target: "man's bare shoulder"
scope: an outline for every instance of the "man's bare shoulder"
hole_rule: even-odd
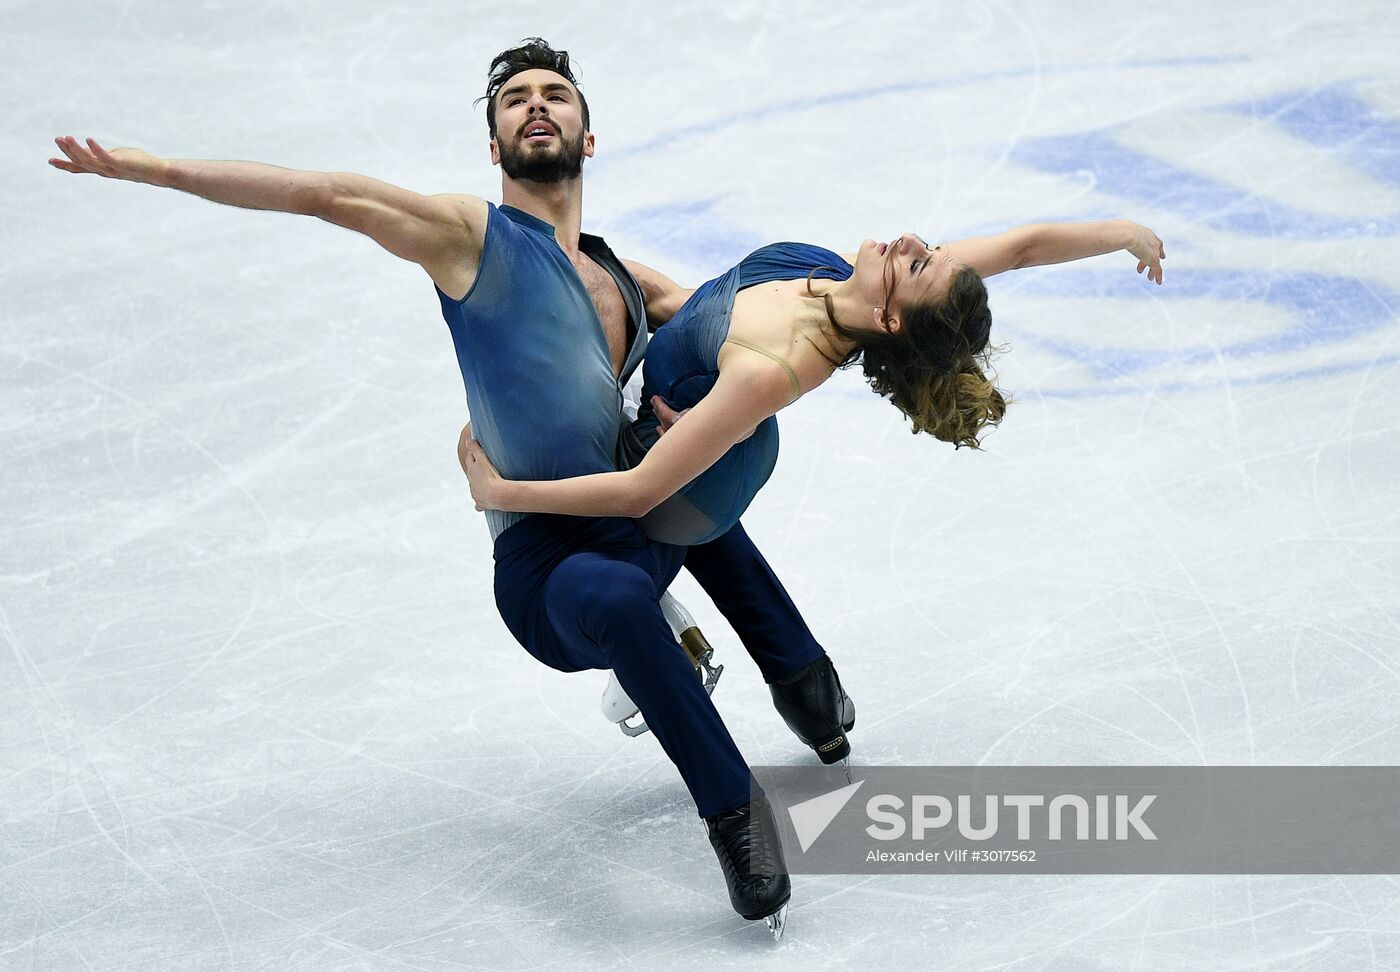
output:
[[[486,200],[474,195],[448,193],[433,195],[429,197],[447,218],[464,229],[466,234],[465,245],[454,251],[442,253],[438,259],[422,266],[440,290],[453,300],[461,300],[470,289],[478,272],[480,256],[484,243],[489,213],[489,205]]]
[[[489,203],[484,199],[475,195],[446,193],[444,194],[434,194],[431,198],[443,206],[445,210],[453,213],[466,225],[476,228],[484,235],[485,224],[489,211]]]
[[[478,243],[486,236],[486,220],[490,213],[490,204],[480,197],[461,192],[440,192],[428,197],[443,217],[468,229]]]

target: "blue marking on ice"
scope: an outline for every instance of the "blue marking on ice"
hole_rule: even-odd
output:
[[[591,161],[594,169],[664,148],[682,140],[785,115],[888,96],[959,87],[1021,77],[1038,77],[1119,70],[1147,70],[1165,68],[1180,68],[1248,63],[1250,58],[1240,55],[1213,55],[1209,56],[1127,60],[1116,62],[1031,67],[967,73],[941,78],[893,83],[805,97],[729,114],[684,126],[631,146],[624,146]]]
[[[1356,219],[1303,210],[1180,167],[1118,144],[1107,129],[1026,140],[1012,148],[1010,158],[1020,164],[1061,175],[1085,175],[1094,179],[1094,190],[1158,210],[1169,210],[1195,222],[1246,235],[1321,239],[1351,236],[1391,235],[1400,232],[1400,221],[1391,215],[1382,219]]]
[[[1057,268],[1053,272],[1027,273],[1017,282],[1016,293],[1086,298],[1186,300],[1200,298],[1258,302],[1285,309],[1282,319],[1290,322],[1279,331],[1231,343],[1171,349],[1131,349],[1048,337],[1014,324],[993,324],[1003,337],[1036,346],[1089,367],[1097,378],[1113,378],[1168,364],[1185,364],[1295,351],[1302,348],[1347,340],[1394,323],[1400,296],[1377,284],[1356,278],[1318,273],[1196,269],[1168,275],[1169,299],[1155,285],[1125,286],[1124,273]]]
[[[609,219],[605,227],[610,237],[631,236],[643,240],[672,257],[685,261],[708,277],[722,273],[765,242],[756,233],[728,222],[722,212],[723,201],[719,199],[694,199],[630,210]]]
[[[1267,119],[1297,138],[1325,147],[1351,165],[1384,182],[1400,186],[1400,121],[1386,117],[1356,93],[1354,82],[1307,90],[1280,93],[1269,97],[1230,105],[1227,109]]]
[[[1199,382],[1175,381],[1154,381],[1144,384],[1105,384],[1055,389],[1034,389],[1028,396],[1012,392],[1015,397],[1072,399],[1107,396],[1159,395],[1177,392],[1199,391],[1224,385],[1238,386],[1282,384],[1303,379],[1323,377],[1360,371],[1373,371],[1380,366],[1400,362],[1400,353],[1392,353],[1352,361],[1314,365],[1245,375],[1218,375]]]

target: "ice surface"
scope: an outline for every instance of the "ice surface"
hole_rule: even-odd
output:
[[[835,660],[861,712],[854,760],[871,764],[1395,764],[1399,758],[1400,616],[1400,326],[1400,12],[1389,3],[857,4],[103,3],[6,5],[0,388],[0,967],[23,969],[328,969],[848,967],[1083,969],[1400,968],[1400,895],[1393,877],[798,877],[785,940],[734,917],[694,807],[652,738],[625,739],[597,715],[601,673],[567,676],[540,667],[515,644],[494,613],[489,539],[455,464],[463,391],[430,280],[365,239],[311,219],[221,207],[179,193],[60,173],[45,163],[66,133],[173,157],[256,159],[296,168],[359,171],[425,192],[499,193],[477,97],[492,54],[534,33],[575,54],[599,140],[587,177],[585,227],[686,282],[700,282],[764,241],[793,238],[845,249],[906,230],[945,240],[1039,220],[1130,216],[1159,230],[1168,251],[1164,286],[1148,285],[1124,253],[992,280],[1000,379],[1018,401],[979,454],[918,437],[850,374],[784,412],[782,461],[745,521]],[[756,669],[688,577],[675,586],[729,667],[716,701],[752,763],[810,760],[775,715]]]

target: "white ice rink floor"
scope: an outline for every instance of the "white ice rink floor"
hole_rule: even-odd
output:
[[[1000,381],[1018,400],[980,454],[909,435],[898,414],[847,373],[783,414],[780,466],[744,521],[797,600],[860,707],[854,761],[867,764],[1394,764],[1400,760],[1400,439],[1400,13],[1391,3],[531,5],[463,3],[6,3],[0,202],[0,967],[7,969],[590,969],[639,968],[1400,969],[1400,884],[1391,876],[797,877],[786,939],[735,918],[695,808],[651,736],[628,741],[597,714],[603,675],[547,671],[513,642],[493,609],[490,542],[453,456],[466,406],[450,340],[428,277],[355,235],[308,218],[224,208],[177,192],[66,174],[46,165],[59,134],[176,157],[262,160],[294,168],[359,171],[421,191],[499,194],[478,97],[491,55],[534,33],[573,53],[592,111],[599,152],[586,169],[585,228],[693,285],[768,240],[795,239],[846,249],[909,229],[945,241],[1034,221],[1130,217],[1157,229],[1168,250],[1164,286],[1148,285],[1125,253],[991,280]],[[716,700],[743,752],[756,765],[811,760],[776,716],[755,666],[686,576],[676,586],[729,667]]]

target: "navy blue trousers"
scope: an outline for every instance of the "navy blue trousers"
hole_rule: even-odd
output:
[[[748,802],[750,777],[748,767],[660,610],[659,599],[684,564],[726,617],[769,681],[808,665],[823,653],[783,587],[739,524],[711,543],[689,548],[650,542],[633,520],[536,514],[519,521],[498,536],[495,546],[495,598],[502,618],[515,638],[540,662],[562,672],[609,668],[645,718],[659,744],[678,769],[702,817],[734,809]]]
[[[766,683],[781,679],[816,661],[824,654],[789,595],[739,521],[724,534],[711,542],[686,548],[685,566],[729,623],[759,668]]]

